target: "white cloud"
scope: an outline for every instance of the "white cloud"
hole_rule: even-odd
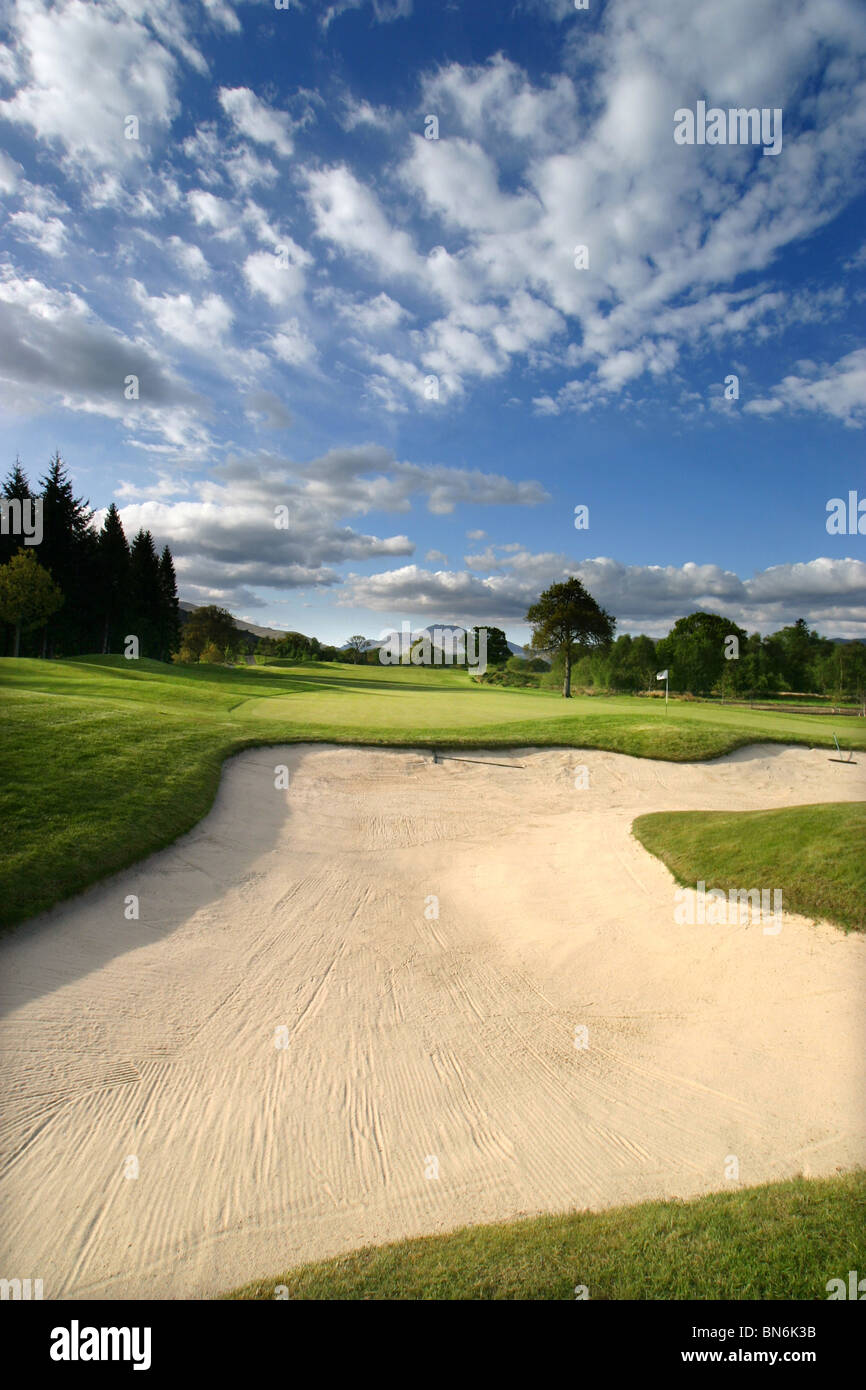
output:
[[[311,257],[290,239],[286,239],[280,246],[275,246],[273,251],[260,251],[247,256],[243,266],[243,275],[251,291],[266,298],[271,305],[279,307],[299,298],[303,293],[305,281],[304,268],[311,263]]]
[[[287,113],[276,110],[256,96],[250,89],[245,87],[225,88],[219,90],[219,101],[238,133],[260,144],[272,147],[279,156],[288,157],[293,153],[294,147],[292,136],[293,124]]]
[[[241,32],[241,23],[228,0],[202,0],[203,5],[210,16],[216,23],[231,33]]]
[[[42,142],[59,145],[73,162],[91,169],[118,167],[141,158],[155,136],[162,136],[179,108],[176,92],[179,55],[203,74],[206,70],[203,58],[187,37],[182,18],[169,0],[156,0],[146,8],[129,2],[110,6],[70,0],[49,6],[45,0],[29,0],[14,7],[10,17],[24,79],[12,97],[0,103],[0,116],[31,129]],[[141,130],[139,141],[124,138],[124,121],[128,115],[138,116]]]
[[[272,350],[281,361],[291,366],[302,366],[311,362],[316,356],[315,344],[310,340],[295,317],[282,322],[278,329],[269,339],[269,344]]]
[[[374,106],[368,101],[356,98],[348,93],[344,100],[344,108],[340,119],[344,130],[353,130],[360,126],[368,126],[390,131],[396,129],[402,119],[398,113],[394,113],[384,106]]]
[[[168,541],[176,558],[183,589],[221,590],[238,604],[241,591],[305,587],[313,584],[336,588],[341,579],[333,566],[372,560],[389,560],[412,555],[415,546],[405,534],[374,536],[347,524],[344,517],[374,511],[406,511],[414,497],[425,496],[432,512],[448,511],[458,500],[514,502],[538,499],[537,484],[516,484],[493,475],[397,461],[391,452],[377,445],[332,450],[306,464],[295,464],[266,454],[257,459],[234,458],[214,470],[215,477],[190,484],[190,495],[176,500],[178,491],[162,474],[154,488],[141,489],[124,483],[118,495],[129,503],[121,510],[126,529],[150,528],[161,544]],[[247,404],[254,413],[282,412],[281,403],[251,396]],[[291,523],[288,532],[274,527],[274,507],[287,505]]]
[[[790,374],[771,389],[769,395],[745,402],[743,408],[746,413],[767,416],[786,412],[796,413],[801,412],[821,414],[838,420],[848,427],[862,427],[866,420],[866,349],[857,349],[832,364],[820,367],[813,363],[805,364],[803,374]]]
[[[0,193],[7,195],[15,191],[23,174],[22,166],[0,149]]]
[[[428,572],[413,564],[366,576],[351,575],[338,600],[341,605],[393,612],[408,611],[443,620],[520,622],[542,589],[571,575],[578,575],[598,602],[617,618],[620,630],[664,634],[675,620],[699,608],[723,614],[750,630],[771,631],[807,613],[810,621],[831,635],[857,635],[866,621],[866,564],[861,560],[820,558],[806,563],[774,566],[744,580],[716,565],[630,566],[605,557],[578,562],[562,554],[536,554],[497,546],[500,557],[485,576],[470,570],[496,558],[492,553],[467,558],[468,570]]]
[[[333,307],[339,316],[347,322],[358,332],[369,335],[378,335],[399,327],[413,316],[397,301],[383,291],[367,300],[361,296],[353,296],[329,287],[325,290],[317,292],[316,298],[317,302]]]
[[[258,185],[272,186],[278,178],[278,169],[268,160],[263,160],[247,147],[243,147],[226,159],[226,170],[234,185],[243,193]]]
[[[33,277],[21,277],[8,265],[0,272],[0,393],[8,409],[19,416],[40,413],[50,407],[103,416],[164,440],[164,449],[187,456],[203,451],[209,441],[200,417],[207,411],[204,403],[171,366],[143,339],[131,339],[108,326],[73,292],[56,290]],[[145,388],[139,401],[128,401],[124,395],[127,377],[136,376]]]
[[[408,18],[413,13],[413,0],[371,0],[375,22],[388,23],[401,18]],[[336,18],[348,11],[362,8],[369,0],[335,0],[324,11],[320,17],[321,28],[327,29]]]
[[[10,215],[9,223],[16,235],[34,245],[45,254],[57,257],[63,253],[67,232],[64,223],[56,217],[44,218],[32,211],[19,211]]]
[[[210,275],[210,267],[200,248],[196,245],[187,242],[175,235],[171,235],[167,240],[166,244],[171,254],[177,262],[192,279],[203,279]]]
[[[194,219],[197,225],[211,228],[218,236],[227,237],[239,235],[239,229],[236,213],[231,203],[205,190],[195,189],[188,194],[188,202]]]
[[[197,303],[187,292],[175,295],[149,296],[140,282],[132,282],[136,300],[151,316],[161,332],[186,347],[199,352],[209,353],[221,345],[232,323],[234,315],[232,309],[220,295],[211,292]]]
[[[389,274],[419,276],[425,263],[415,250],[410,237],[406,232],[392,227],[375,196],[344,164],[328,168],[306,171],[307,196],[318,234],[347,251],[361,256],[365,260],[386,270]]]

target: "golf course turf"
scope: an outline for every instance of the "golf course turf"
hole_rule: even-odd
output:
[[[169,844],[196,824],[211,807],[225,759],[245,748],[296,741],[426,747],[574,746],[680,762],[715,758],[753,742],[832,746],[832,719],[687,702],[664,703],[640,697],[576,697],[567,703],[554,691],[481,687],[462,671],[322,663],[283,667],[170,666],[155,661],[93,656],[57,661],[0,659],[5,765],[14,771],[0,787],[0,811],[6,830],[0,929],[25,920]],[[841,720],[843,746],[866,750],[866,727],[861,720]],[[840,817],[854,816],[859,808],[840,806],[831,829],[838,836]]]
[[[866,1172],[854,1172],[827,1179],[795,1179],[682,1201],[651,1202],[600,1212],[575,1212],[489,1226],[470,1227],[448,1234],[362,1249],[351,1254],[287,1271],[274,1278],[253,1282],[225,1296],[233,1299],[448,1300],[574,1300],[581,1285],[591,1300],[697,1299],[826,1300],[828,1281],[866,1267]]]

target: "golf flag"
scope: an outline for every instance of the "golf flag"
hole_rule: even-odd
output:
[[[669,670],[665,668],[665,670],[657,674],[657,681],[665,680],[665,713],[667,713],[669,690],[668,684]]]

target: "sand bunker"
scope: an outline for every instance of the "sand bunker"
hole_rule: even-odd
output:
[[[427,753],[302,746],[251,751],[227,765],[213,813],[175,846],[21,929],[0,945],[3,1082],[0,1275],[43,1279],[45,1297],[203,1297],[253,1278],[370,1243],[546,1210],[603,1206],[731,1187],[729,1155],[737,1156],[741,1184],[866,1162],[864,1027],[866,940],[786,914],[778,936],[756,925],[675,925],[672,876],[629,835],[635,815],[661,809],[750,809],[866,797],[863,768],[841,768],[819,751],[760,746],[710,764],[675,765],[589,751],[527,750],[465,754],[476,761],[435,761]],[[290,768],[290,790],[274,790],[275,765]],[[139,897],[140,920],[125,920],[125,899]],[[575,768],[587,767],[589,787],[575,788]]]

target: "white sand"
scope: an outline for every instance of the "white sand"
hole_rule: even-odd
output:
[[[514,767],[432,760],[427,753],[307,747],[250,751],[227,765],[214,811],[175,846],[21,929],[0,945],[3,1074],[0,1275],[44,1279],[45,1297],[197,1297],[360,1245],[545,1210],[594,1207],[735,1187],[724,1165],[735,1154],[742,1185],[791,1175],[827,1173],[866,1162],[866,940],[786,914],[778,936],[758,925],[676,926],[671,875],[629,835],[636,814],[663,809],[748,809],[866,797],[865,761],[845,769],[817,751],[759,746],[711,764],[675,765],[570,749],[465,754]],[[275,764],[291,767],[290,791],[274,791]],[[141,920],[124,920],[125,895],[140,896]],[[587,766],[591,787],[575,790],[573,768]],[[427,895],[439,897],[439,920],[424,917]],[[575,1025],[589,1028],[587,1049],[574,1048]],[[139,1178],[124,1178],[126,1156],[138,1156]],[[287,1049],[274,1047],[277,1027],[286,1027]]]

